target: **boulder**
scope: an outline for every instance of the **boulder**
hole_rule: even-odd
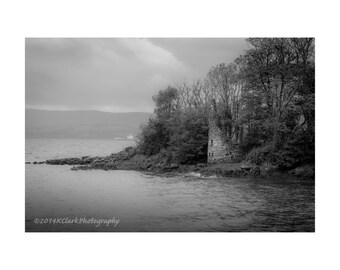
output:
[[[250,171],[251,170],[253,166],[252,166],[248,164],[242,164],[241,167],[242,170],[245,171]]]
[[[253,167],[250,171],[250,173],[256,175],[260,175],[261,171],[260,167]]]
[[[203,168],[207,166],[207,164],[205,163],[198,163],[196,166],[200,168]]]
[[[289,174],[293,175],[298,177],[311,178],[315,177],[315,169],[314,167],[309,165],[304,165],[306,166],[300,166],[290,171],[289,170]]]
[[[179,168],[179,165],[174,163],[171,163],[169,167],[171,169],[175,169]]]

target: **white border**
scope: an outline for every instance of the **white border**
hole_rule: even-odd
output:
[[[338,166],[338,127],[339,87],[337,81],[340,61],[337,54],[339,21],[336,1],[322,1],[319,5],[314,1],[249,1],[187,1],[181,0],[163,1],[157,0],[131,1],[65,1],[32,1],[2,1],[0,9],[1,40],[0,45],[1,85],[1,178],[3,185],[1,189],[1,227],[2,257],[1,264],[14,269],[90,269],[109,268],[136,269],[298,269],[336,269],[339,264],[336,245],[339,239],[338,227],[339,223],[337,207],[339,203],[339,174],[335,171]],[[316,36],[317,94],[317,144],[316,233],[307,234],[293,233],[223,233],[197,234],[168,233],[84,234],[61,233],[51,234],[42,233],[30,234],[24,233],[24,62],[24,37],[242,37],[247,36]]]

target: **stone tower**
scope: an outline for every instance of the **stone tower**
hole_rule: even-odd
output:
[[[233,143],[231,139],[217,126],[215,117],[209,117],[209,130],[208,153],[208,163],[229,162],[238,162],[241,156],[240,153],[239,148],[237,143]]]

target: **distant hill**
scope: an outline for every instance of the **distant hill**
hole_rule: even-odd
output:
[[[42,110],[26,109],[26,115],[25,128],[26,138],[105,138],[109,139],[120,138],[125,138],[130,135],[134,136],[139,132],[139,128],[141,124],[146,122],[152,114],[143,112],[119,113],[115,113],[96,111],[52,111]]]

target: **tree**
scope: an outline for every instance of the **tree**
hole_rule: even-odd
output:
[[[271,162],[282,168],[291,168],[300,164],[314,162],[315,135],[315,76],[314,53],[314,38],[276,38],[266,39],[247,39],[252,47],[232,63],[228,64],[220,64],[211,68],[204,80],[194,80],[190,83],[186,82],[181,82],[174,87],[170,86],[153,97],[155,104],[155,116],[145,125],[141,129],[138,147],[141,153],[148,155],[154,155],[162,153],[172,162],[186,164],[206,161],[209,125],[208,118],[213,106],[213,114],[218,125],[231,141],[240,143],[241,147],[250,160],[259,164],[266,160]]]
[[[155,117],[150,119],[148,123],[141,127],[141,131],[138,137],[138,152],[149,156],[161,153],[167,157],[167,161],[170,162],[185,164],[206,161],[207,157],[208,129],[208,116],[202,92],[202,85],[200,81],[193,81],[193,84],[184,85],[179,90],[173,87],[168,87],[167,89],[159,91],[153,98],[155,105]]]
[[[169,131],[165,123],[158,118],[150,118],[148,123],[145,125],[141,125],[140,132],[137,137],[137,148],[139,153],[144,154],[148,156],[154,155],[158,153],[163,149],[167,148],[169,140]]]
[[[211,94],[211,98],[215,103],[215,115],[218,125],[231,140],[238,142],[242,140],[242,131],[243,129],[240,116],[241,102],[241,98],[243,87],[243,83],[240,76],[238,63],[235,62],[228,65],[220,64],[210,69],[207,75],[207,79]]]
[[[207,158],[208,138],[209,127],[208,122],[208,116],[205,111],[203,107],[198,108],[192,108],[177,114],[175,119],[171,122],[170,130],[172,130],[169,145],[169,151],[171,151],[174,161],[183,164],[191,164],[201,162],[206,162]]]
[[[164,90],[160,90],[157,95],[153,96],[153,101],[155,102],[155,106],[156,106],[154,111],[157,115],[159,117],[164,117],[169,118],[172,113],[179,108],[179,96],[178,91],[177,89],[170,86],[169,86]]]
[[[310,38],[297,39],[281,38],[257,38],[247,40],[254,47],[247,51],[242,60],[242,71],[248,85],[246,87],[249,95],[257,95],[261,100],[261,106],[270,111],[271,127],[273,132],[272,142],[274,151],[280,147],[281,133],[284,129],[284,120],[294,100],[299,94],[305,86],[308,67],[314,62],[314,40]]]

